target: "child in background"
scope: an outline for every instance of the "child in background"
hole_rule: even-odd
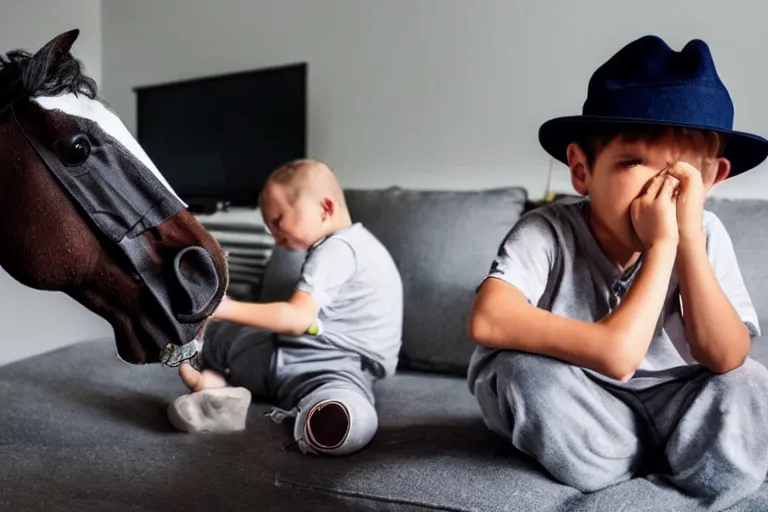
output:
[[[360,450],[370,442],[379,426],[372,386],[376,380],[395,374],[402,339],[403,291],[399,272],[387,249],[361,224],[352,222],[340,186],[333,172],[324,164],[310,159],[287,163],[272,174],[261,192],[259,205],[265,222],[279,245],[290,250],[306,251],[306,257],[295,292],[287,302],[245,303],[226,298],[218,308],[206,332],[200,359],[201,372],[186,362],[179,368],[180,376],[192,393],[179,397],[169,408],[169,418],[178,429],[192,432],[218,432],[244,429],[247,412],[252,399],[268,401],[280,409],[274,417],[295,417],[294,438],[303,453],[345,455]]]

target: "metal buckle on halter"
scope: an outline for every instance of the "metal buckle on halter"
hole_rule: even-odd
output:
[[[192,366],[199,370],[196,357],[202,350],[203,342],[199,340],[195,339],[181,346],[175,345],[171,343],[167,344],[160,359],[161,363],[169,367],[176,367],[180,365],[185,361],[189,361]]]

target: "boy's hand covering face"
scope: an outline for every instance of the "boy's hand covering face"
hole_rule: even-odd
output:
[[[644,246],[648,249],[660,242],[671,242],[676,244],[678,240],[678,229],[674,195],[678,185],[678,181],[663,170],[652,178],[645,187],[643,192],[632,202],[630,211],[634,229]]]
[[[705,195],[703,180],[701,172],[690,164],[683,162],[678,162],[669,167],[667,172],[679,181],[677,197],[677,215],[680,238],[685,239],[703,235],[703,211]]]

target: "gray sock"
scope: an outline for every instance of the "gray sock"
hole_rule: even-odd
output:
[[[251,400],[251,394],[246,388],[238,387],[221,387],[208,389],[180,396],[169,405],[168,415],[171,422],[177,429],[188,432],[224,432],[241,431],[245,429],[246,418]]]

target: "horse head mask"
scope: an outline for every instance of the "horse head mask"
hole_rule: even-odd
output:
[[[226,259],[218,243],[194,218],[117,116],[99,98],[95,82],[83,74],[81,63],[68,52],[80,33],[77,29],[60,35],[33,54],[18,49],[0,58],[0,208],[5,209],[0,218],[0,264],[15,280],[34,289],[62,291],[112,324],[119,358],[132,364],[161,362],[173,366],[195,354],[204,324],[223,298],[228,282]]]

